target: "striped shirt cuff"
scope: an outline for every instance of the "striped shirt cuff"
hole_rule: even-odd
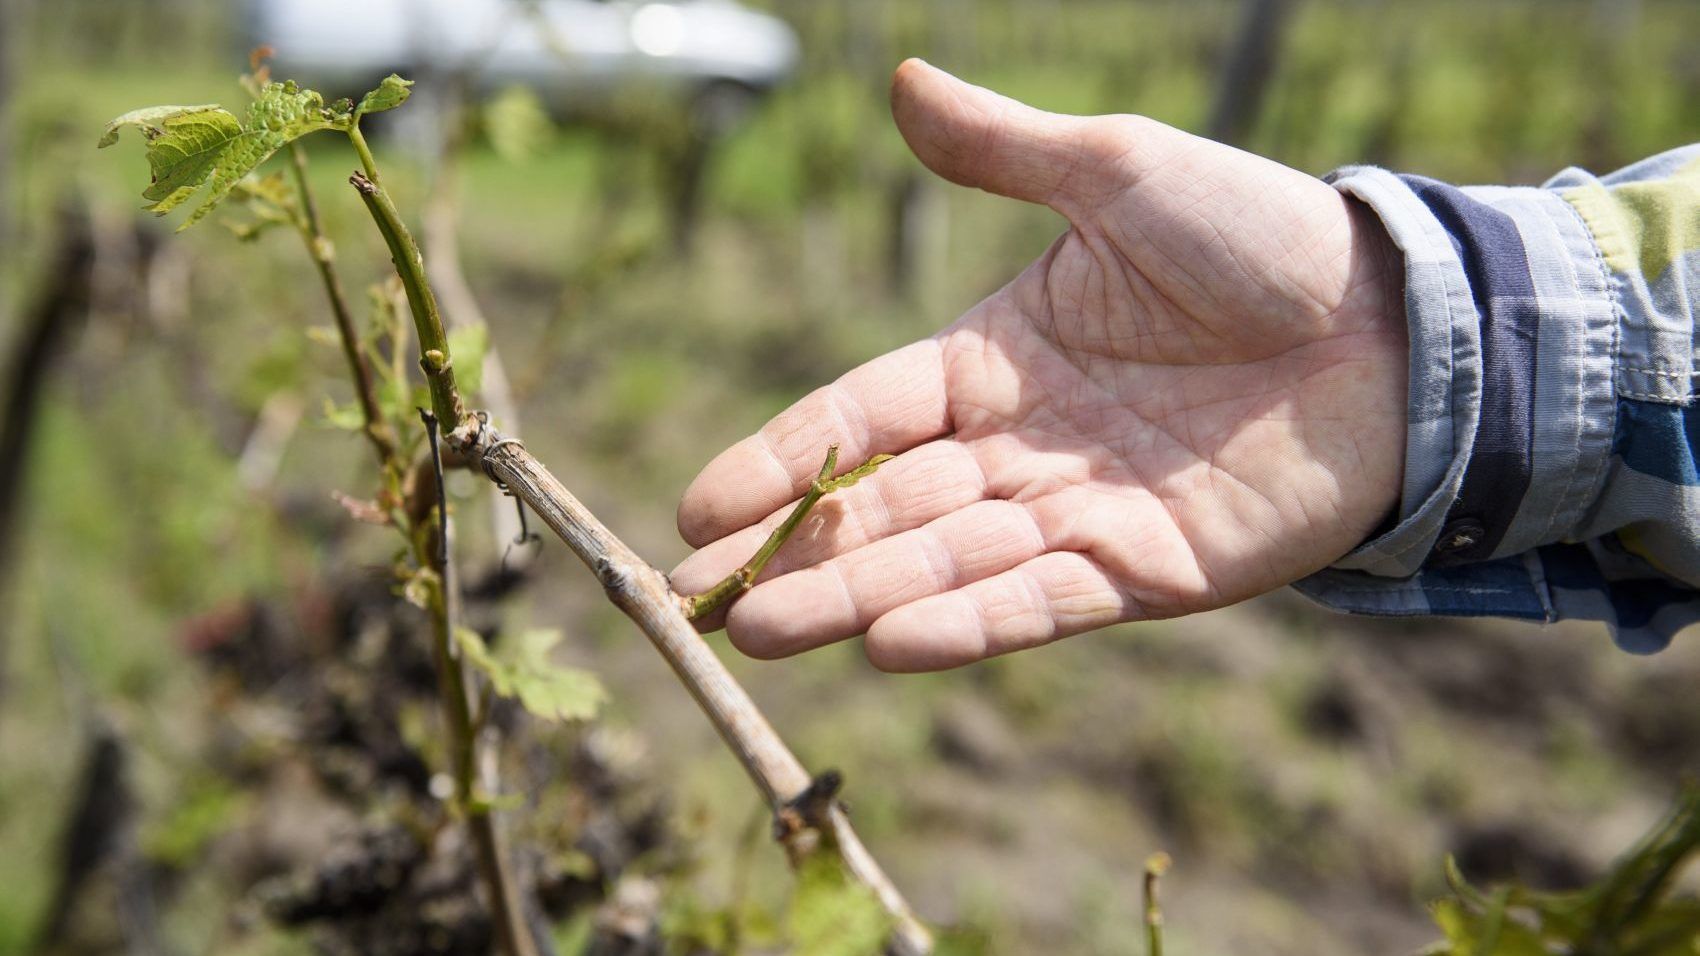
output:
[[[1373,614],[1497,615],[1548,621],[1560,616],[1538,546],[1570,538],[1599,491],[1611,454],[1613,411],[1612,347],[1615,319],[1605,271],[1592,237],[1573,209],[1553,192],[1534,188],[1458,187],[1369,167],[1348,167],[1329,177],[1333,185],[1374,210],[1406,260],[1405,300],[1411,347],[1408,433],[1399,519],[1391,530],[1354,550],[1330,568],[1298,583],[1299,590],[1336,609]]]

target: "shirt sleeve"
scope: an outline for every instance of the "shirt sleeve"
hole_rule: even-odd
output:
[[[1700,408],[1695,395],[1695,310],[1700,291],[1700,144],[1661,154],[1602,178],[1570,168],[1539,188],[1461,187],[1370,167],[1339,169],[1329,181],[1376,212],[1404,257],[1411,358],[1404,484],[1396,523],[1330,567],[1297,583],[1298,590],[1332,608],[1367,614],[1497,616],[1543,621],[1576,618],[1604,621],[1623,649],[1645,654],[1665,647],[1677,631],[1700,619]]]

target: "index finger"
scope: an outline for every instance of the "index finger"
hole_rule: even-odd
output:
[[[685,541],[697,548],[758,521],[802,495],[817,476],[829,444],[840,444],[839,472],[850,470],[876,453],[897,454],[949,432],[942,345],[931,338],[881,356],[850,371],[831,384],[814,391],[712,460],[687,488],[678,511],[678,528]]]

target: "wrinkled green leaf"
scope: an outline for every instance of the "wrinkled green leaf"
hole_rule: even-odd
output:
[[[131,111],[120,116],[108,123],[96,148],[106,148],[118,140],[121,128],[135,127],[141,130],[145,138],[151,139],[163,133],[163,120],[176,115],[214,110],[219,108],[217,104],[187,105],[172,105],[149,107]]]
[[[161,216],[176,207],[212,176],[225,154],[242,135],[242,127],[237,118],[225,110],[215,108],[178,114],[163,119],[157,135],[151,136],[147,153],[152,179],[142,196],[152,204],[148,208]]]
[[[493,652],[475,631],[458,627],[455,638],[467,661],[484,673],[497,694],[516,699],[532,714],[549,720],[585,720],[596,715],[607,695],[596,676],[584,670],[559,666],[551,662],[549,652],[560,639],[560,632],[552,630],[528,630],[513,636],[500,654]]]
[[[318,93],[297,88],[293,83],[268,83],[248,109],[245,121],[216,106],[147,108],[124,114],[109,124],[99,145],[111,145],[122,126],[139,126],[148,142],[147,156],[153,180],[143,194],[149,210],[163,216],[206,187],[205,198],[179,229],[185,229],[202,219],[226,197],[244,177],[288,143],[311,132],[336,127],[339,119],[325,109]]]
[[[408,99],[413,82],[392,73],[382,81],[378,87],[364,95],[355,109],[356,117],[372,113],[390,110],[399,106]]]
[[[853,486],[861,480],[874,474],[880,465],[894,457],[888,454],[878,454],[871,457],[867,461],[841,476],[822,482],[823,491],[828,493]]]

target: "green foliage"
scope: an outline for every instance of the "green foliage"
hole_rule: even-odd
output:
[[[170,211],[212,175],[220,158],[243,131],[237,117],[215,106],[192,108],[161,116],[158,109],[140,110],[117,118],[108,125],[98,147],[104,148],[117,142],[120,127],[132,125],[138,127],[149,143],[147,155],[153,180],[142,195],[151,202],[146,208],[159,214]]]
[[[409,98],[412,82],[392,73],[383,80],[377,88],[364,95],[354,110],[355,117],[393,109],[403,104]]]
[[[298,87],[293,81],[269,82],[257,87],[243,120],[216,104],[148,107],[124,113],[108,123],[97,145],[102,149],[115,143],[126,126],[139,129],[146,142],[152,182],[143,193],[148,211],[164,216],[206,187],[205,198],[178,230],[194,225],[220,204],[250,173],[295,139],[323,130],[353,130],[361,115],[393,109],[407,100],[412,82],[392,74],[351,109],[346,99],[327,106],[319,93]],[[251,239],[268,220],[263,217],[259,225],[236,229],[240,237]],[[260,197],[276,200],[275,188],[263,186]]]
[[[799,870],[787,920],[791,950],[797,956],[863,956],[880,952],[892,926],[890,917],[869,888],[849,879],[835,854],[816,853],[805,860]]]
[[[245,122],[218,106],[147,108],[126,113],[109,122],[98,145],[103,148],[116,142],[122,127],[138,127],[146,141],[152,181],[143,194],[148,210],[163,216],[207,186],[204,200],[178,229],[186,229],[208,215],[242,179],[289,142],[316,131],[347,126],[350,117],[325,108],[321,95],[286,82],[266,84],[248,109]]]
[[[485,674],[498,694],[517,699],[532,715],[551,720],[586,720],[595,716],[607,696],[596,676],[583,670],[555,665],[549,660],[549,652],[561,638],[560,631],[536,629],[521,632],[510,639],[503,654],[493,652],[477,633],[460,627],[455,633],[456,641],[469,663]]]
[[[122,128],[135,127],[143,130],[144,136],[156,135],[163,130],[165,120],[181,116],[220,109],[218,104],[203,104],[190,106],[170,105],[142,108],[125,113],[109,121],[96,148],[105,148],[117,142]]]
[[[1454,895],[1435,904],[1432,912],[1446,939],[1426,952],[1431,956],[1546,956],[1557,953],[1573,956],[1690,956],[1700,949],[1700,898],[1690,895],[1675,897],[1669,895],[1679,874],[1700,848],[1700,785],[1685,786],[1674,811],[1594,885],[1576,892],[1548,893],[1511,885],[1486,894],[1468,883],[1450,859],[1446,871]]]
[[[527,356],[519,375],[566,389],[562,400],[571,405],[612,404],[610,396],[640,394],[637,388],[609,392],[608,382],[653,382],[662,396],[678,391],[683,381],[706,400],[684,403],[644,431],[623,432],[584,461],[584,481],[606,498],[609,484],[631,480],[633,454],[655,465],[645,480],[680,487],[699,461],[735,436],[741,421],[752,427],[770,411],[763,402],[791,401],[811,372],[791,372],[781,387],[750,384],[747,369],[776,342],[792,368],[844,368],[866,357],[842,329],[896,341],[930,333],[939,315],[887,304],[882,284],[871,280],[883,265],[882,190],[889,159],[845,170],[840,152],[829,154],[834,192],[816,197],[829,217],[820,222],[825,253],[800,241],[801,167],[812,161],[808,148],[823,134],[803,135],[801,123],[830,124],[896,151],[902,144],[885,120],[883,74],[855,84],[827,78],[830,89],[806,75],[783,89],[711,166],[709,219],[715,241],[698,252],[708,258],[689,265],[665,255],[652,257],[637,270],[610,269],[592,299],[573,272],[576,258],[607,255],[604,227],[649,240],[659,232],[660,203],[644,178],[622,183],[623,192],[608,189],[607,177],[646,171],[628,148],[577,128],[519,172],[480,149],[467,153],[465,240],[471,272],[492,266],[492,289],[520,308],[549,313],[556,347]],[[1439,4],[1328,4],[1305,8],[1293,31],[1295,53],[1316,48],[1315,58],[1337,57],[1340,70],[1319,102],[1298,86],[1306,71],[1282,68],[1272,80],[1276,117],[1314,118],[1320,136],[1266,124],[1256,148],[1275,150],[1282,160],[1318,172],[1343,161],[1367,158],[1445,178],[1494,181],[1535,180],[1568,161],[1583,162],[1603,172],[1613,158],[1628,159],[1688,140],[1700,112],[1687,59],[1676,56],[1692,49],[1697,4],[1658,2],[1645,5],[1647,22],[1629,47],[1635,55],[1633,76],[1608,82],[1574,49],[1582,44],[1553,45],[1554,33],[1528,30],[1529,21],[1545,11],[1543,5],[1518,1],[1506,9],[1532,11],[1529,17],[1508,15],[1483,20],[1479,6],[1454,2]],[[215,575],[223,590],[243,594],[270,564],[232,560],[229,542],[241,543],[251,529],[177,517],[177,561],[162,561],[149,551],[154,524],[86,506],[107,492],[148,500],[146,515],[262,512],[219,482],[228,470],[225,451],[202,435],[221,419],[195,404],[182,405],[186,392],[136,391],[138,378],[159,366],[146,350],[125,354],[108,387],[124,398],[108,418],[85,423],[85,413],[58,413],[56,433],[88,474],[79,483],[53,462],[37,463],[44,509],[33,521],[50,572],[35,589],[26,580],[22,593],[45,606],[53,621],[89,644],[91,662],[103,673],[117,674],[139,659],[161,669],[191,672],[169,648],[174,608],[158,601],[159,586],[138,587],[135,568],[148,569],[142,580],[182,579],[184,586],[166,591],[193,609],[210,602],[204,577]],[[1201,120],[1214,87],[1212,68],[1236,7],[1232,4],[1062,4],[904,5],[891,0],[879,8],[929,17],[915,51],[957,68],[977,82],[1032,96],[1047,108],[1145,112],[1182,125]],[[1284,789],[1304,795],[1317,758],[1285,748],[1246,755],[1261,740],[1248,732],[1263,725],[1262,693],[1248,694],[1238,658],[1226,692],[1212,675],[1203,693],[1222,704],[1219,719],[1180,733],[1175,749],[1158,750],[1157,769],[1177,767],[1179,778],[1166,782],[1147,772],[1141,787],[1180,798],[1182,819],[1206,831],[1207,864],[1230,875],[1289,872],[1268,859],[1272,846],[1293,845],[1286,825],[1267,825],[1257,768],[1277,760],[1294,771],[1279,777]],[[1169,633],[1143,625],[1138,642],[1106,640],[990,662],[982,671],[1014,713],[1023,746],[1047,746],[1043,733],[1076,735],[1083,714],[1122,713],[1099,704],[1095,695],[1137,680],[1135,696],[1161,714],[1179,693],[1198,695],[1173,681],[1172,670],[1200,666],[1192,656],[1201,645],[1186,644],[1184,657]],[[210,371],[228,378],[239,341],[263,342],[255,327],[324,312],[312,289],[287,268],[254,277],[250,249],[196,250],[199,281],[193,286],[197,313],[227,317],[198,329]],[[938,197],[948,197],[949,261],[926,279],[933,301],[969,301],[1025,262],[1054,235],[1055,221],[1048,214],[936,186]],[[137,102],[196,103],[215,81],[193,56],[175,57],[168,69],[151,60],[145,71],[103,54],[51,79],[37,79],[34,57],[19,100],[52,92],[82,110],[97,106],[80,120],[85,131]],[[1393,851],[1376,863],[1391,875],[1432,854],[1420,845],[1441,811],[1394,794],[1405,772],[1387,781],[1385,767],[1370,760],[1371,775],[1390,785],[1364,794],[1363,812],[1341,821],[1331,813],[1319,829],[1346,838],[1416,846],[1405,855]],[[1347,951],[1321,927],[1335,912],[1301,891],[1310,881],[1349,881],[1355,868],[1294,874],[1300,893],[1281,880],[1273,896],[1247,900],[1248,910],[1261,913],[1278,906],[1295,918],[1264,921],[1267,948],[1322,953]],[[1524,756],[1501,741],[1524,739],[1520,733],[1485,735],[1445,764],[1463,802],[1479,786],[1514,787],[1569,809],[1577,804],[1573,786],[1544,772],[1477,773],[1481,759]],[[0,907],[0,936],[18,936],[32,924],[23,906],[46,851],[0,833],[9,863],[0,884],[13,889]],[[1019,931],[1023,883],[996,880],[1000,887],[982,918],[1000,929],[997,951],[1091,952],[1095,947],[1081,939],[1040,944]],[[1034,838],[1032,820],[1044,821],[1043,839],[1057,839],[1055,825],[1074,819],[1041,803],[1032,780],[1016,788],[987,784],[985,802],[1011,817],[1023,842]],[[889,826],[915,826],[897,838],[915,841],[910,853],[950,873],[969,838],[956,827],[930,828],[909,821],[927,819],[907,810]],[[1497,63],[1497,50],[1523,42],[1549,63],[1535,102],[1500,89],[1510,72],[1470,66]],[[162,405],[181,414],[195,462],[155,458],[151,450],[109,440],[113,434],[149,435]],[[600,369],[621,370],[630,357],[657,354],[646,346],[660,337],[689,333],[698,349],[672,361],[681,371],[672,376],[595,374]],[[828,300],[838,312],[871,317],[867,322],[832,322],[830,338],[802,334],[808,323],[796,321],[796,302],[843,274]],[[830,650],[805,661],[775,692],[798,695],[797,684],[850,678],[844,656]],[[816,724],[850,724],[888,702],[890,695],[847,683],[846,706],[862,708],[847,715],[806,711],[804,735]],[[412,409],[422,401],[401,375],[382,389],[383,405],[416,447],[419,429]],[[896,761],[884,752],[867,751],[878,773],[927,779],[937,758],[925,748]],[[13,747],[9,776],[26,781],[17,802],[51,790],[29,774],[41,772],[15,745],[31,741],[27,733],[7,733]],[[680,769],[682,780],[715,780],[709,804],[742,796],[742,780],[725,785],[731,774],[702,778],[698,762],[721,759],[705,754]],[[1445,735],[1456,725],[1425,709],[1406,715],[1399,732]],[[302,455],[293,455],[288,479],[323,485],[331,476]],[[1280,668],[1311,659],[1316,644],[1331,654],[1336,648],[1307,639],[1283,649]],[[38,711],[59,720],[58,705],[22,710],[18,693],[8,697],[8,719],[21,716],[26,731]],[[1120,860],[1138,860],[1114,830],[1093,827],[1105,851],[1121,850]],[[1090,750],[1095,767],[1148,752],[1144,745],[1117,750]],[[1398,89],[1396,50],[1411,46],[1412,91]],[[1365,764],[1356,748],[1343,751],[1329,773],[1359,774]],[[904,700],[925,701],[955,684],[904,684]],[[1641,793],[1644,775],[1627,773],[1614,753],[1610,767],[1626,792]],[[1496,127],[1485,118],[1506,109],[1514,117],[1517,103],[1529,105],[1528,122]],[[19,162],[43,172],[55,170],[43,151],[25,150]],[[1310,617],[1281,618],[1271,626],[1311,636]],[[1620,135],[1606,135],[1589,126],[1588,112],[1602,109]],[[1221,951],[1205,926],[1192,932],[1197,951]],[[1122,899],[1122,931],[1130,942],[1136,933],[1134,908]],[[680,301],[693,302],[692,321],[681,331],[677,308]],[[1271,809],[1283,821],[1296,797],[1283,795]],[[265,533],[309,537],[308,528],[283,525]],[[176,707],[185,697],[156,695],[148,705]],[[109,635],[130,636],[139,628],[157,641],[113,641]],[[859,29],[879,24],[870,7],[868,15],[849,17]],[[8,834],[18,834],[24,814],[7,811]],[[365,266],[362,243],[351,244],[350,266]],[[576,416],[563,427],[581,431],[600,421]],[[577,945],[560,946],[561,952],[578,952],[588,934],[586,913]],[[851,768],[856,760],[830,748],[814,747],[812,753],[832,753]],[[36,687],[52,687],[52,671],[37,671]],[[788,10],[808,10],[804,0],[776,0]],[[109,20],[116,7],[84,3]],[[249,272],[241,284],[220,280],[240,269]],[[297,377],[330,366],[302,362]],[[403,347],[399,370],[412,373],[413,363]],[[1569,32],[1581,40],[1597,34],[1570,24]],[[217,43],[180,46],[186,52],[217,49]],[[225,334],[233,344],[223,350],[208,334]],[[456,350],[457,371],[469,371],[470,361]],[[150,647],[150,658],[134,657],[138,643]],[[59,4],[37,6],[59,20]],[[110,168],[91,170],[105,187]],[[555,281],[570,294],[559,296],[545,283]],[[881,71],[896,60],[874,56]],[[856,809],[862,817],[870,811],[865,796]],[[291,386],[309,389],[314,382],[297,379]],[[1180,624],[1175,632],[1191,636],[1190,624]],[[1662,727],[1681,727],[1668,713]],[[385,375],[392,364],[381,360],[376,369]],[[1395,900],[1382,904],[1388,911],[1405,905]],[[333,225],[342,210],[329,203]],[[824,133],[830,139],[844,135],[837,127]],[[60,115],[37,104],[38,115]],[[1293,937],[1316,936],[1309,946]],[[1108,742],[1127,735],[1098,734]],[[611,169],[598,177],[599,161]],[[1075,891],[1058,886],[1059,898]],[[667,529],[646,529],[655,538]]]

